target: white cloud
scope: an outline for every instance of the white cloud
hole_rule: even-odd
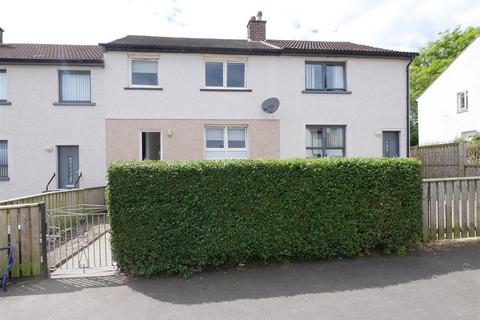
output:
[[[117,0],[113,1],[99,0],[22,0],[4,1],[0,14],[0,26],[7,30],[4,37],[6,42],[73,43],[88,43],[92,44],[110,41],[128,34],[198,37],[246,38],[246,25],[249,18],[261,9],[267,22],[267,34],[270,39],[300,39],[348,41],[405,50],[415,50],[436,37],[438,32],[460,25],[465,26],[478,24],[480,14],[480,2],[476,0],[354,0],[318,1],[298,0],[294,1],[256,0],[231,1],[223,0]]]

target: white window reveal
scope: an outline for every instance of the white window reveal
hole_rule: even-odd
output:
[[[465,91],[457,93],[457,112],[463,112],[468,111],[468,91]]]
[[[59,98],[60,102],[91,102],[91,86],[90,71],[72,71],[60,70],[59,73]]]
[[[6,89],[6,70],[0,70],[0,101],[5,101],[7,100]]]
[[[158,60],[131,60],[131,84],[139,86],[158,86]]]
[[[307,61],[305,65],[305,86],[306,90],[317,91],[346,91],[345,70],[345,64],[341,63],[309,62]]]
[[[209,61],[205,63],[205,87],[226,88],[245,88],[245,62],[221,61]]]
[[[329,157],[345,157],[345,126],[307,126],[307,130],[306,149],[308,158]]]
[[[205,128],[205,159],[225,159],[229,158],[244,159],[248,158],[247,139],[247,127],[229,126],[212,126]]]
[[[4,140],[0,140],[0,181],[4,180],[8,180],[8,141]]]

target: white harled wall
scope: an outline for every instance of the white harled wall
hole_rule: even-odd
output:
[[[7,69],[7,98],[11,105],[0,105],[0,140],[8,140],[9,172],[9,181],[0,181],[0,200],[42,192],[53,173],[57,171],[57,153],[56,146],[61,145],[79,145],[79,167],[83,174],[80,183],[81,187],[105,185],[105,151],[104,106],[98,103],[97,98],[104,92],[102,88],[104,70],[100,68],[18,65],[0,65],[0,69]],[[58,102],[58,73],[59,69],[82,70],[91,70],[92,102],[96,102],[97,106],[54,106],[53,102]],[[56,177],[49,187],[53,190],[59,186]]]
[[[129,58],[142,55],[122,52],[107,52],[105,56],[106,66],[105,89],[109,94],[105,106],[107,119],[280,119],[280,154],[282,158],[295,157],[305,157],[306,124],[327,125],[347,125],[346,148],[347,156],[362,157],[382,157],[382,130],[401,130],[400,143],[401,155],[406,156],[406,125],[407,121],[406,100],[406,70],[408,60],[371,58],[348,58],[281,56],[259,56],[239,57],[246,59],[247,88],[253,92],[206,92],[200,91],[204,83],[204,59],[231,59],[236,56],[162,53],[155,56],[159,58],[159,85],[163,91],[124,90],[129,81],[128,72]],[[304,94],[305,82],[304,64],[310,60],[327,61],[346,61],[347,88],[352,94]],[[280,109],[273,115],[266,114],[260,109],[261,102],[270,97],[277,97],[280,101]]]
[[[461,137],[462,132],[475,131],[480,131],[480,38],[477,38],[431,85],[421,96],[418,100],[419,141],[420,145],[435,143],[450,142],[457,137]],[[457,112],[457,93],[468,89],[469,111],[460,113]]]
[[[143,54],[130,54],[123,52],[105,52],[105,67],[64,67],[73,70],[91,70],[92,100],[97,106],[53,106],[58,99],[58,66],[18,65],[0,65],[0,69],[7,69],[7,96],[12,105],[0,107],[0,140],[5,139],[9,141],[9,181],[0,181],[0,199],[15,197],[41,192],[57,166],[57,145],[80,145],[80,155],[81,187],[104,185],[106,157],[105,120],[111,119],[279,119],[280,135],[280,154],[282,158],[305,157],[306,125],[346,125],[346,154],[351,157],[382,157],[382,130],[401,130],[400,152],[402,156],[406,156],[406,67],[409,61],[400,59],[279,56],[259,56],[237,57],[247,61],[247,88],[253,92],[208,92],[200,91],[204,83],[204,59],[232,57],[232,56],[162,53],[153,55],[159,57],[159,85],[163,90],[125,90],[129,82],[129,57],[139,57]],[[306,60],[333,61],[346,61],[347,87],[351,94],[304,94],[304,66]],[[265,114],[260,107],[263,100],[276,96],[280,101],[280,109],[273,115]],[[51,184],[54,189],[57,185],[56,178]]]

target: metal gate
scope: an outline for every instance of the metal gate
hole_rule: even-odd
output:
[[[110,245],[110,225],[108,215],[103,205],[95,205],[84,204],[47,210],[47,258],[49,270],[53,274],[64,273],[85,274],[87,270],[114,270],[116,265],[112,257]]]

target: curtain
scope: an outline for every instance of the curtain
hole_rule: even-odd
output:
[[[222,128],[207,128],[206,131],[206,147],[209,148],[224,148],[224,129]]]
[[[78,73],[66,72],[61,74],[61,101],[77,101],[90,102],[90,73]]]
[[[326,146],[328,148],[334,148],[338,147],[339,148],[343,148],[343,128],[326,128],[326,136],[325,134]]]
[[[6,72],[4,71],[0,71],[0,100],[7,100],[6,93]]]
[[[327,65],[327,89],[345,89],[344,74],[344,66],[342,65]]]
[[[306,81],[306,89],[321,90],[323,89],[323,65],[319,64],[312,64],[310,63],[305,65]]]
[[[245,128],[228,128],[228,147],[231,148],[244,148],[246,147],[245,140],[245,136],[246,136],[245,132]]]

